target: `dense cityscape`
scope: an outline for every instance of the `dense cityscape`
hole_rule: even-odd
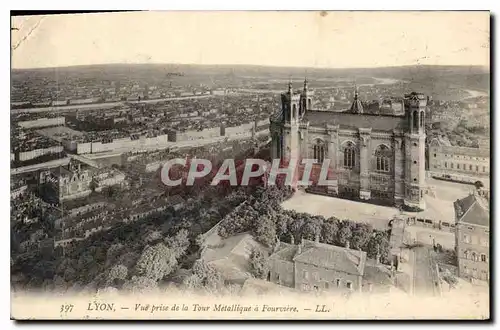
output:
[[[153,66],[60,68],[54,81],[53,70],[14,70],[11,109],[11,269],[13,290],[79,292],[153,292],[165,290],[193,290],[215,294],[256,292],[260,294],[290,290],[320,294],[335,292],[344,294],[397,291],[412,295],[442,295],[471,286],[487,288],[489,281],[489,95],[477,86],[463,86],[453,99],[441,98],[439,94],[428,95],[425,110],[425,183],[422,187],[423,208],[378,201],[375,187],[368,202],[352,187],[343,192],[340,178],[338,195],[316,189],[278,185],[268,186],[259,178],[251,186],[208,185],[213,173],[192,186],[166,187],[160,179],[161,166],[171,158],[207,158],[217,165],[229,157],[241,162],[251,157],[270,161],[275,151],[270,128],[285,99],[288,84],[312,100],[310,113],[340,114],[362,110],[365,116],[405,116],[405,106],[415,82],[399,76],[390,79],[365,76],[330,78],[309,71],[306,82],[301,78],[288,78],[270,69],[266,77],[255,71],[188,67],[175,70]],[[178,167],[177,176],[185,178],[186,167]],[[299,277],[289,270],[304,269]]]

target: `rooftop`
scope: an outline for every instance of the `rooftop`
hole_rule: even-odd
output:
[[[363,279],[367,282],[379,286],[391,286],[393,283],[391,277],[391,272],[386,266],[378,264],[375,260],[367,259],[366,263],[364,276]]]
[[[475,148],[469,147],[447,146],[442,146],[441,148],[441,152],[446,152],[452,154],[458,155],[462,155],[476,157],[486,157],[484,158],[490,157],[490,149],[488,148]]]
[[[455,211],[457,215],[457,223],[463,223],[487,227],[491,226],[490,225],[489,205],[488,201],[484,198],[475,193],[454,202]]]
[[[309,121],[312,126],[325,126],[325,124],[334,125],[339,125],[340,128],[354,129],[361,128],[371,128],[376,131],[391,131],[397,129],[404,129],[407,124],[405,117],[400,116],[388,115],[364,114],[344,112],[335,112],[310,110],[306,112],[303,118],[304,121]]]
[[[364,273],[366,258],[366,252],[346,248],[323,243],[319,243],[307,240],[303,240],[302,252],[295,255],[294,261],[340,271],[351,274],[359,275],[363,275]]]
[[[366,259],[366,252],[346,248],[312,241],[303,239],[300,245],[291,244],[280,242],[277,251],[270,256],[270,258],[282,260],[290,262],[298,262],[340,271],[351,274],[359,275],[363,275]]]

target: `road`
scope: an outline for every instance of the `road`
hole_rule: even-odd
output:
[[[216,96],[214,95],[199,95],[197,96],[176,97],[168,98],[147,100],[135,101],[122,101],[102,103],[82,104],[77,104],[62,106],[57,106],[34,108],[11,109],[11,114],[26,113],[51,112],[59,112],[81,110],[109,109],[117,106],[121,106],[127,103],[133,104],[142,103],[155,103],[171,101],[177,100],[194,99],[206,98]]]
[[[58,159],[38,164],[20,167],[11,169],[11,175],[13,175],[25,173],[43,169],[48,169],[66,165],[69,163],[69,158],[61,158],[63,159]]]
[[[437,283],[437,275],[435,265],[432,259],[433,250],[431,246],[427,245],[413,248],[413,291],[416,296],[429,296],[429,294],[435,296],[439,294]]]
[[[428,245],[436,244],[440,244],[446,249],[454,250],[455,244],[455,233],[451,231],[447,231],[435,229],[427,227],[416,226],[407,226],[404,231],[409,235],[414,238],[419,242]]]

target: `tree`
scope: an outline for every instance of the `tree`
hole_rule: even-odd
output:
[[[476,188],[478,190],[484,187],[484,184],[480,181],[479,180],[475,182],[474,185]]]
[[[112,244],[108,249],[106,253],[106,264],[109,265],[113,264],[116,260],[122,251],[124,247],[124,245],[120,243],[116,243],[118,244]]]
[[[249,258],[251,272],[254,276],[255,277],[261,279],[265,278],[268,271],[268,267],[266,259],[264,254],[259,249],[255,248],[253,248]]]
[[[339,228],[337,236],[337,243],[341,246],[347,246],[347,243],[350,242],[352,236],[352,232],[351,227],[352,223],[348,220],[344,220],[340,222]]]
[[[323,222],[322,230],[322,234],[323,242],[328,244],[337,245],[338,245],[337,238],[337,234],[339,230],[339,220],[333,217],[330,217]]]
[[[350,248],[353,249],[366,249],[366,246],[373,232],[373,230],[370,225],[364,224],[356,224],[354,228],[352,229],[352,233],[350,241]]]
[[[288,222],[291,221],[290,217],[282,213],[277,213],[274,219],[276,226],[276,234],[280,237],[285,237],[288,233]]]
[[[215,268],[210,265],[199,259],[194,264],[192,270],[194,275],[198,277],[201,287],[213,292],[218,291],[222,289],[224,285],[224,281],[221,273],[216,270]],[[192,279],[194,284],[195,280]]]
[[[142,276],[133,276],[130,280],[124,283],[123,288],[126,291],[133,293],[139,293],[141,294],[153,292],[157,290],[157,282],[153,279],[148,277]]]
[[[155,231],[149,231],[142,237],[144,237],[143,239],[146,244],[153,244],[158,242],[162,240],[163,239],[162,232],[157,230],[153,230]]]
[[[295,242],[298,242],[301,238],[303,224],[305,223],[304,218],[295,213],[293,214],[292,215],[292,221],[289,222],[289,233],[294,236]]]
[[[276,239],[276,227],[273,221],[267,216],[263,216],[256,222],[254,231],[256,240],[269,247],[272,246]]]
[[[136,272],[141,276],[149,278],[155,281],[161,280],[165,276],[171,273],[177,264],[176,258],[172,250],[167,247],[162,243],[159,243],[153,246],[148,246],[143,252],[136,265]]]
[[[315,239],[317,235],[321,235],[321,231],[323,222],[324,222],[322,218],[315,217],[311,217],[302,227],[301,231],[302,235],[301,234],[302,238],[311,240],[315,240]]]
[[[387,233],[382,231],[375,231],[368,241],[367,246],[367,256],[373,259],[380,258],[380,262],[381,261],[385,263],[389,261],[389,238]]]
[[[133,268],[140,256],[140,255],[134,252],[129,252],[122,255],[118,258],[118,263],[121,264],[122,264],[128,268],[126,269],[130,269]]]
[[[56,275],[53,282],[54,286],[54,290],[57,292],[64,292],[68,289],[66,281],[61,277],[57,275]]]
[[[125,280],[127,278],[128,270],[124,265],[119,264],[114,266],[109,270],[109,271],[107,279],[108,283],[112,283],[115,279],[121,280]]]
[[[189,247],[190,246],[189,233],[187,230],[181,228],[173,238],[168,237],[165,240],[166,245],[172,250],[174,254],[176,259],[177,259],[183,255],[184,255],[186,251]]]
[[[191,290],[198,289],[202,287],[202,279],[196,274],[192,274],[184,279],[182,284],[185,289]]]

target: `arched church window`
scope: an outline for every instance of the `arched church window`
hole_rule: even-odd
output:
[[[306,108],[311,109],[312,107],[312,100],[310,99],[308,99],[308,107]]]
[[[318,138],[318,141],[317,139],[313,148],[313,155],[316,162],[321,163],[324,161],[325,155],[325,147],[324,143],[320,140]]]
[[[295,118],[297,113],[296,110],[296,104],[293,104],[293,108],[292,117]]]
[[[418,128],[419,121],[418,120],[418,113],[419,112],[415,111],[413,113],[413,128],[416,129]]]
[[[424,126],[424,112],[421,112],[420,115],[420,127],[423,128]]]
[[[389,172],[390,170],[391,151],[387,146],[383,145],[379,145],[376,150],[375,152],[376,160],[376,170],[382,172]]]
[[[350,142],[348,142],[346,146],[343,151],[344,151],[344,168],[348,168],[350,169],[355,167],[356,161],[356,153],[355,146]]]

